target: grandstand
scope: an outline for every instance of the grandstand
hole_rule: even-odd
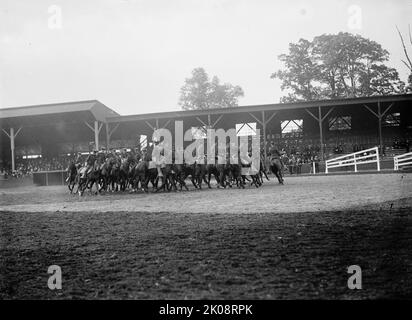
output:
[[[243,106],[231,108],[187,111],[177,111],[123,116],[96,100],[41,105],[0,109],[0,172],[15,171],[19,168],[23,171],[59,170],[63,168],[68,157],[77,152],[87,153],[102,146],[108,148],[140,148],[149,142],[155,128],[166,128],[174,132],[174,121],[183,120],[184,130],[192,129],[221,128],[225,129],[236,128],[239,134],[254,134],[256,129],[260,129],[265,158],[269,146],[275,145],[297,163],[322,162],[331,157],[377,146],[384,157],[389,158],[409,151],[410,140],[412,135],[412,94],[397,95],[290,103]]]

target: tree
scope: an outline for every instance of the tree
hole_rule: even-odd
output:
[[[282,90],[287,89],[289,93],[282,101],[293,101],[353,97],[394,94],[399,93],[403,90],[404,84],[399,78],[399,73],[395,69],[385,65],[389,58],[389,53],[378,43],[360,36],[342,32],[335,35],[325,34],[316,37],[311,41],[300,39],[297,44],[290,44],[289,54],[280,55],[279,59],[284,63],[286,69],[275,72],[271,77],[280,79],[282,83]]]
[[[403,60],[401,60],[408,69],[410,73],[409,72],[408,81],[408,87],[405,88],[405,91],[410,92],[412,91],[412,62],[406,47],[405,42],[401,33],[397,27],[396,26],[400,38],[403,49],[405,55],[406,61],[402,59]],[[409,24],[408,29],[409,41],[412,48],[412,37],[410,25]]]
[[[197,68],[192,71],[192,78],[186,78],[185,83],[181,89],[180,95],[179,104],[183,110],[201,110],[215,108],[223,108],[238,106],[238,98],[244,96],[244,92],[240,86],[234,86],[228,83],[221,84],[219,79],[215,75],[210,82],[207,72],[202,68]]]
[[[297,44],[290,43],[289,48],[289,55],[283,54],[278,57],[285,65],[285,70],[280,70],[272,74],[271,78],[278,78],[282,81],[281,88],[282,90],[289,89],[292,91],[289,95],[281,99],[282,102],[289,102],[299,100],[311,100],[316,99],[318,90],[315,82],[318,77],[319,68],[314,63],[312,56],[312,46],[310,42],[301,38]]]

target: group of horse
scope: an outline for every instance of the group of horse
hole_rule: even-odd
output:
[[[263,177],[269,180],[264,162],[261,159],[259,171],[253,174],[245,174],[248,170],[241,170],[247,166],[240,164],[202,164],[198,163],[190,164],[166,164],[161,166],[161,175],[158,167],[150,160],[129,161],[126,159],[120,159],[113,161],[113,159],[108,158],[101,161],[96,161],[86,172],[85,168],[72,162],[67,169],[68,175],[66,182],[71,193],[83,195],[85,191],[96,194],[104,192],[124,191],[128,190],[132,193],[141,190],[145,192],[149,192],[149,182],[152,186],[152,192],[167,191],[189,190],[186,181],[190,180],[195,189],[202,189],[203,182],[208,188],[212,188],[211,184],[212,176],[215,177],[217,188],[225,188],[235,186],[239,188],[244,188],[249,183],[257,188],[263,184]],[[284,183],[283,174],[283,167],[279,159],[271,159],[269,167],[271,172],[275,174],[280,184]]]

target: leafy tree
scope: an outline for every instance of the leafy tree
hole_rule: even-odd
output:
[[[342,32],[335,35],[325,34],[316,37],[311,41],[302,39],[296,44],[290,44],[289,54],[280,55],[279,59],[284,63],[286,69],[275,72],[271,77],[280,79],[282,83],[282,90],[287,89],[290,93],[281,101],[294,101],[366,96],[401,93],[405,84],[399,78],[399,73],[395,69],[385,65],[389,58],[389,53],[378,43],[360,36]]]
[[[319,88],[316,86],[316,81],[319,77],[319,68],[315,64],[312,52],[312,46],[310,42],[301,38],[297,44],[290,43],[289,48],[289,54],[283,54],[278,57],[285,64],[285,70],[280,70],[272,74],[271,78],[278,78],[282,80],[281,89],[283,90],[288,89],[292,91],[288,96],[281,98],[282,102],[289,102],[299,100],[312,100],[317,98]]]
[[[406,60],[401,60],[408,69],[410,73],[408,77],[408,85],[405,89],[405,91],[410,92],[412,92],[412,62],[406,47],[405,42],[401,33],[397,27],[398,34],[399,34],[404,53]],[[412,48],[412,35],[410,26],[409,24],[408,29],[409,41]]]
[[[219,79],[215,75],[210,82],[207,72],[202,68],[197,68],[192,71],[192,75],[190,78],[186,78],[185,83],[181,89],[179,103],[182,109],[187,110],[200,110],[214,108],[220,108],[233,107],[238,105],[238,98],[244,96],[244,93],[241,87],[232,85],[228,83],[221,84]]]

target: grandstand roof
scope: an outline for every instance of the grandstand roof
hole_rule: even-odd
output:
[[[123,116],[114,116],[107,119],[107,122],[112,123],[126,122],[153,119],[175,118],[188,117],[192,117],[210,114],[230,114],[252,112],[286,110],[309,108],[321,106],[322,107],[344,106],[368,104],[380,102],[383,103],[390,103],[400,101],[412,101],[412,94],[404,94],[402,95],[396,95],[378,96],[355,98],[334,99],[287,103],[268,104],[256,105],[242,106],[227,108],[210,109],[200,110],[173,111],[169,112],[151,113]]]
[[[38,105],[8,108],[0,109],[0,124],[3,128],[11,126],[35,126],[63,119],[69,122],[72,120],[97,120],[103,122],[115,123],[139,121],[151,119],[167,119],[174,118],[193,117],[211,114],[239,114],[251,112],[288,110],[318,107],[348,106],[377,103],[377,102],[388,103],[412,100],[412,94],[397,95],[377,96],[357,98],[349,98],[329,100],[321,100],[301,102],[269,104],[242,106],[227,108],[199,110],[176,111],[140,114],[122,116],[97,100],[91,100]]]
[[[77,113],[78,114],[87,115],[96,120],[103,121],[112,116],[118,116],[118,113],[96,100],[88,100],[86,101],[82,101],[59,103],[17,107],[0,109],[0,121],[2,124],[18,124],[22,125],[29,124],[36,117],[40,118],[41,117],[54,115],[61,117],[66,117]]]

